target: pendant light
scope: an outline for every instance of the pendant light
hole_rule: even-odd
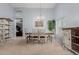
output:
[[[40,21],[42,16],[41,11],[41,2],[40,4]]]
[[[39,16],[36,18],[39,22],[42,18],[40,17],[42,17],[41,10],[41,2],[39,5]]]
[[[40,2],[39,7],[39,15],[36,19],[37,24],[35,25],[38,25],[37,28],[42,28],[43,27],[42,24],[43,26],[43,22],[42,19],[43,21],[42,14],[42,6]]]

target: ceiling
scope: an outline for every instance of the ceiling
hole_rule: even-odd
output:
[[[56,4],[57,3],[40,3],[42,4],[38,3],[11,3],[10,5],[15,8],[40,8],[41,5],[41,8],[54,8]]]

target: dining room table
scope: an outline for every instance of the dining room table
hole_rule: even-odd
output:
[[[51,36],[55,33],[36,33],[28,32],[26,33],[25,33],[27,41],[28,43],[29,40],[33,40],[31,39],[37,38],[37,40],[41,40],[41,38],[45,38],[46,42],[48,38],[53,37]]]

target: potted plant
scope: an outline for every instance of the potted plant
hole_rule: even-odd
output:
[[[48,27],[49,33],[54,33],[55,31],[55,20],[48,20]],[[51,39],[51,43],[52,41],[52,36],[49,35],[48,38]]]

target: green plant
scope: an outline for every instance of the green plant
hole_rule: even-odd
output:
[[[55,20],[48,20],[48,27],[49,31],[53,31],[51,30],[55,29]]]

